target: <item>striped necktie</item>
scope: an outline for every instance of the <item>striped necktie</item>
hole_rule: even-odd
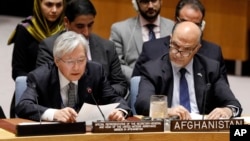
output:
[[[76,103],[76,97],[75,99],[76,95],[76,85],[73,83],[71,82],[67,85],[69,85],[68,94],[68,107],[70,107],[74,108],[74,107]]]
[[[147,24],[146,27],[148,28],[149,32],[148,37],[149,35],[149,41],[156,39],[155,32],[153,30],[155,26],[154,24]]]

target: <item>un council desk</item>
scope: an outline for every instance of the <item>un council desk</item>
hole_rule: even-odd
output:
[[[164,132],[158,132],[136,133],[92,133],[78,134],[60,135],[38,136],[17,137],[12,133],[0,128],[0,140],[9,141],[85,141],[118,141],[116,140],[123,141],[179,141],[183,140],[188,141],[229,141],[229,131],[227,132],[168,132],[170,131]]]
[[[173,130],[167,131],[159,130],[163,132],[159,132],[150,132],[132,132],[112,133],[114,132],[108,133],[102,133],[94,132],[95,127],[93,123],[93,128],[86,128],[86,132],[78,132],[73,134],[47,135],[41,135],[41,131],[39,128],[39,134],[35,136],[20,136],[16,135],[18,129],[16,126],[24,122],[35,123],[39,123],[24,119],[14,118],[16,119],[0,119],[0,141],[118,141],[116,140],[123,141],[179,141],[183,140],[188,141],[230,141],[230,130],[221,130],[201,131],[203,132],[197,131],[183,131],[173,132]],[[239,120],[245,119],[243,124],[249,125],[250,121],[250,116],[239,117]],[[135,118],[131,118],[131,121],[139,122],[137,117]],[[174,120],[171,124],[176,122]],[[120,121],[115,123],[121,123]]]

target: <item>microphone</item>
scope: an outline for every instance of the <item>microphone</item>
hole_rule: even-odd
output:
[[[104,115],[97,102],[94,96],[93,95],[92,89],[89,87],[87,87],[87,91],[91,96],[95,103],[102,116],[105,122],[105,120],[106,120]]]
[[[204,96],[203,98],[202,105],[203,110],[202,115],[202,120],[204,120],[205,115],[205,111],[206,99],[207,95],[209,92],[211,85],[211,83],[207,83],[205,89],[203,97]]]

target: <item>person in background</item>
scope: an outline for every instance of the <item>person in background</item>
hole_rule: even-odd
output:
[[[93,4],[88,0],[71,0],[67,3],[64,20],[65,30],[42,41],[39,45],[38,55],[37,60],[37,67],[41,66],[49,61],[53,61],[53,45],[56,38],[61,34],[67,31],[73,31],[77,33],[81,34],[87,39],[89,44],[89,48],[87,53],[88,59],[99,63],[103,65],[106,74],[108,79],[112,86],[119,95],[125,98],[127,93],[127,83],[123,74],[122,75],[121,66],[118,56],[115,49],[114,43],[108,40],[102,38],[92,32],[93,27],[95,22],[96,10]]]
[[[199,26],[203,31],[205,27],[205,20],[204,22],[205,13],[205,9],[201,2],[198,0],[180,0],[177,5],[176,7],[175,16],[175,21],[178,22],[185,21],[189,21],[193,22]],[[169,51],[168,47],[170,43],[170,36],[167,36],[153,41],[144,43],[143,46],[142,52],[137,61],[132,76],[140,76],[140,73],[141,65],[151,60],[153,60],[164,54]],[[211,42],[205,41],[207,40],[202,39],[201,42],[202,48],[199,49],[198,53],[220,62],[220,65],[221,71],[227,82],[228,84],[227,72],[221,48],[217,45]]]
[[[139,93],[135,104],[136,112],[140,115],[149,115],[150,99],[151,95],[156,94],[166,95],[168,98],[168,116],[178,116],[182,119],[187,120],[191,119],[190,113],[207,114],[207,119],[215,119],[237,117],[241,115],[242,109],[240,103],[235,97],[228,84],[220,71],[220,63],[212,59],[206,57],[200,54],[197,54],[198,50],[202,48],[201,41],[202,32],[199,26],[197,26],[194,22],[184,21],[176,24],[173,29],[172,34],[170,37],[169,52],[161,56],[154,60],[148,61],[147,63],[143,64],[140,70],[141,76],[141,80],[139,86]]]
[[[60,31],[64,29],[63,22],[64,12],[66,1],[64,0],[34,0],[33,15],[28,17],[18,24],[16,28],[11,35],[8,41],[8,45],[14,43],[14,47],[12,57],[12,77],[15,82],[17,77],[22,76],[26,76],[31,70],[35,69],[36,63],[37,54],[38,46],[39,42],[48,37],[55,34]],[[14,113],[15,98],[15,94],[14,94],[11,105],[10,117],[15,117]]]
[[[20,101],[16,107],[16,112],[19,117],[38,121],[40,120],[66,122],[76,122],[77,113],[84,103],[96,104],[95,101],[100,105],[114,103],[120,103],[118,107],[113,112],[112,110],[108,118],[109,120],[120,121],[124,120],[131,112],[126,102],[122,97],[118,95],[110,85],[106,77],[106,74],[102,65],[96,62],[88,61],[87,55],[88,49],[88,41],[81,35],[72,31],[68,31],[60,35],[55,41],[53,50],[54,62],[48,62],[40,67],[30,72],[27,77],[27,88],[21,98]]]
[[[116,47],[117,52],[122,66],[122,71],[126,78],[129,83],[135,63],[140,54],[142,50],[142,46],[143,42],[170,35],[174,22],[171,20],[160,16],[161,7],[163,3],[163,0],[132,0],[132,3],[138,13],[137,17],[132,17],[128,19],[114,23],[111,28],[110,40],[114,42]]]

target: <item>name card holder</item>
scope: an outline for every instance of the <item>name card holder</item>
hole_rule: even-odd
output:
[[[164,130],[164,121],[162,120],[153,121],[149,120],[149,121],[144,120],[142,121],[103,121],[93,122],[92,125],[93,125],[92,132],[95,133],[120,133],[137,132],[163,132]]]
[[[229,131],[230,129],[230,125],[244,125],[244,119],[220,119],[218,120],[171,120],[170,131],[175,132],[181,132],[186,131],[190,132],[195,131],[193,132],[202,131]]]

